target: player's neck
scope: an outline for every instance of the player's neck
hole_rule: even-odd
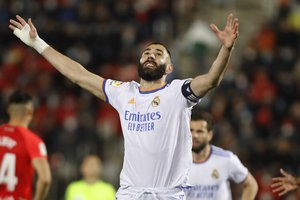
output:
[[[12,126],[17,126],[26,127],[27,128],[29,124],[26,120],[12,119],[10,120],[9,120],[8,124]]]
[[[203,162],[207,160],[210,155],[211,151],[211,145],[209,144],[207,145],[206,145],[204,149],[200,152],[198,153],[194,153],[193,151],[193,161],[196,162]]]
[[[84,181],[89,184],[93,184],[97,182],[99,180],[98,177],[89,177],[91,178],[87,177],[83,179],[85,180]]]
[[[152,81],[148,81],[141,79],[140,84],[140,91],[148,91],[157,89],[162,87],[167,84],[166,83],[165,78],[160,78],[162,79]]]

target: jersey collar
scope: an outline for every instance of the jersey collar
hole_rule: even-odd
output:
[[[140,90],[140,86],[139,89],[139,93],[141,94],[145,94],[154,93],[158,91],[163,89],[169,85],[167,82],[165,85],[159,88],[153,90],[143,91]]]

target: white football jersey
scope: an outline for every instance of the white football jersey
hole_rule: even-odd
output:
[[[128,82],[123,82],[107,79],[104,83],[103,90],[106,96],[106,100],[118,111],[121,122],[124,139],[124,157],[123,166],[120,177],[120,184],[123,188],[128,186],[152,188],[171,188],[186,185],[187,177],[192,161],[191,149],[192,145],[191,135],[189,126],[191,110],[194,104],[185,98],[182,93],[181,88],[183,84],[186,80],[175,80],[161,88],[146,92],[141,92],[139,89],[140,85],[134,81]]]
[[[220,148],[215,146],[211,146],[211,152],[209,157],[206,161],[199,163],[193,162],[191,169],[189,173],[189,177],[188,184],[192,187],[187,187],[185,190],[187,200],[231,200],[230,180],[236,183],[240,183],[244,181],[248,174],[248,170],[241,162],[237,156],[230,151],[226,151]]]

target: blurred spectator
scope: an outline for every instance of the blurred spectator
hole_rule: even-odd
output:
[[[65,196],[65,200],[77,200],[81,199],[88,200],[115,200],[115,191],[114,187],[110,184],[105,182],[100,179],[101,175],[102,166],[101,161],[97,156],[93,155],[88,156],[84,157],[81,167],[82,180],[75,181],[70,183],[70,184],[67,188]]]

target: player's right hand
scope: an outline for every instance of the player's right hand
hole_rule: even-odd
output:
[[[28,23],[21,17],[18,15],[16,15],[16,17],[18,21],[12,19],[11,18],[9,22],[10,22],[9,28],[12,29],[14,34],[23,42],[29,46],[34,48],[36,50],[41,54],[49,45],[39,37],[36,29],[31,20],[31,18],[28,19]]]
[[[36,29],[33,24],[30,17],[28,20],[28,23],[21,17],[18,15],[16,15],[17,21],[13,19],[10,19],[10,23],[9,28],[13,30],[14,35],[15,35],[23,42],[29,46],[34,47],[34,44],[37,38],[38,38],[38,34]]]

